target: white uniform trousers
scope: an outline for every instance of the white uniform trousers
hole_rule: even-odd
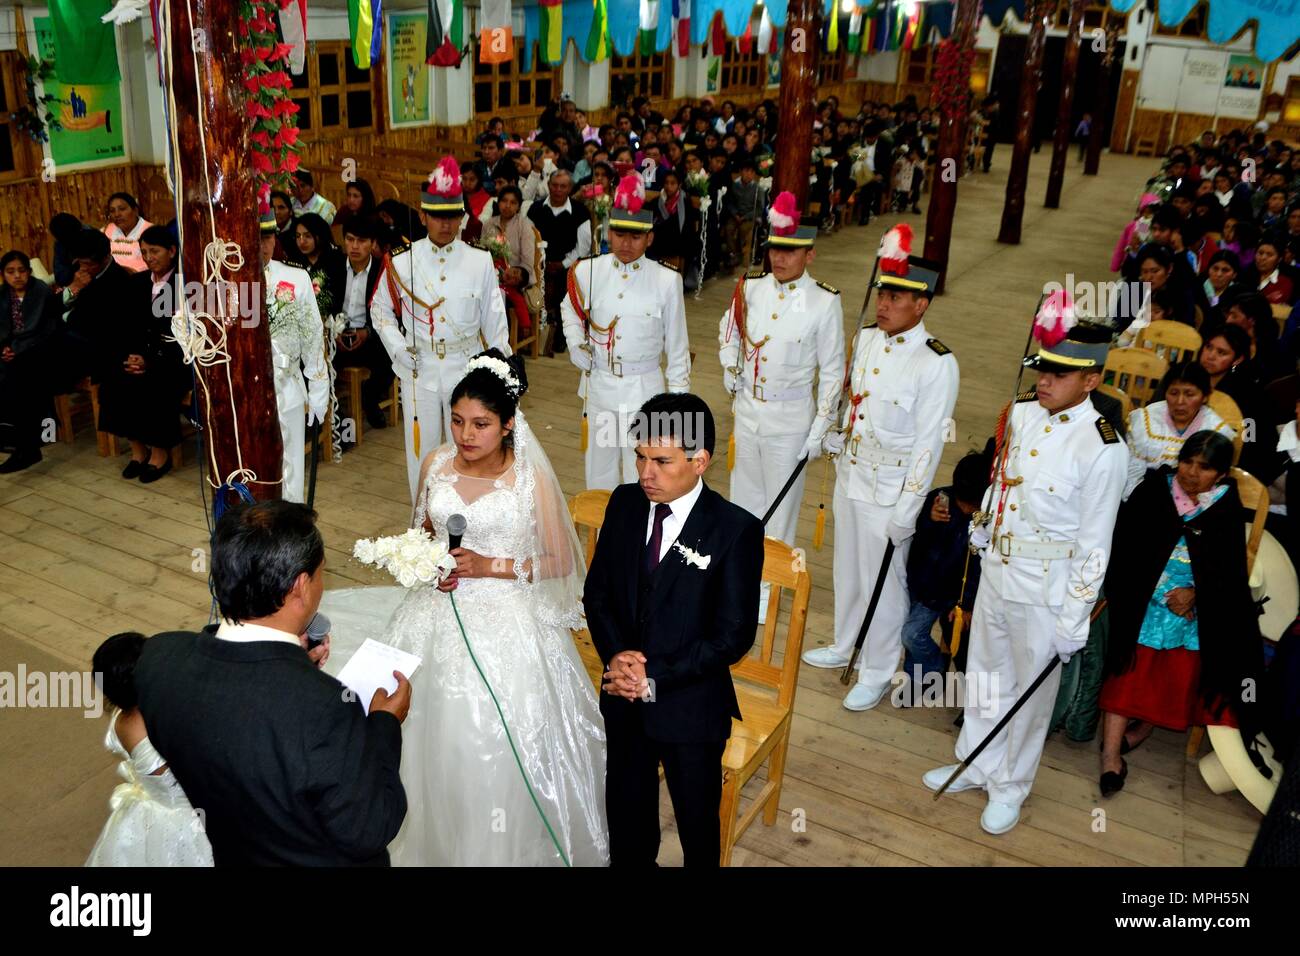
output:
[[[833,575],[835,611],[835,653],[844,657],[850,656],[881,569],[888,540],[886,528],[894,509],[848,498],[837,491],[833,499],[834,531]],[[905,574],[910,540],[895,548],[878,605],[858,660],[858,682],[877,692],[887,687],[897,672],[902,648],[901,634],[910,607]]]
[[[761,519],[773,502],[798,462],[807,439],[807,430],[787,435],[760,437],[753,423],[738,416],[735,423],[735,466],[731,473],[730,500]],[[767,524],[765,534],[794,546],[807,471],[814,462],[810,462],[803,470]]]
[[[639,481],[635,463],[635,449],[628,444],[627,432],[640,406],[624,406],[620,409],[599,408],[589,403],[587,408],[588,438],[584,461],[586,489],[613,489],[622,484]]]
[[[987,735],[1055,655],[1052,638],[1060,608],[1006,601],[1001,594],[1002,559],[984,559],[972,622],[966,670],[968,694],[955,754],[962,761]],[[990,800],[1019,807],[1029,793],[1040,761],[1061,678],[1061,667],[1057,667],[964,774],[987,789]]]
[[[442,445],[453,441],[450,429],[450,388],[445,394],[434,388],[425,388],[423,378],[414,390],[414,400],[412,400],[412,386],[409,374],[399,375],[409,487],[413,506],[416,499],[420,468],[423,458]],[[419,455],[414,447],[413,428],[415,414],[419,415],[420,433]]]
[[[283,449],[281,496],[283,500],[301,503],[306,501],[305,486],[305,468],[306,414],[305,405],[299,404],[279,415],[280,426]]]

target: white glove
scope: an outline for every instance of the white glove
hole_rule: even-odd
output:
[[[416,364],[415,357],[405,349],[401,349],[393,356],[392,363],[395,371],[399,371],[403,370],[409,372],[414,371]]]
[[[987,524],[983,525],[972,525],[972,529],[970,533],[970,544],[976,550],[982,552],[988,547],[991,541],[991,533]]]
[[[729,394],[734,394],[736,389],[737,379],[736,374],[730,369],[724,367],[723,376],[724,390]]]
[[[906,527],[898,524],[891,520],[887,525],[887,535],[896,548],[901,546],[915,534],[915,527]]]
[[[306,424],[309,427],[317,423],[324,423],[324,413],[309,409],[308,408]]]
[[[843,452],[845,445],[845,436],[840,430],[832,429],[823,437],[822,444],[823,449],[829,454],[834,455],[838,455]]]
[[[1073,655],[1084,649],[1086,642],[1086,637],[1082,642],[1060,633],[1059,624],[1052,637],[1053,647],[1062,664],[1068,664]]]
[[[807,457],[811,462],[822,456],[823,452],[823,438],[815,433],[809,436],[801,453],[801,457]]]
[[[572,363],[582,372],[587,372],[592,369],[593,361],[591,353],[586,349],[582,347],[574,347],[569,349],[570,358]]]

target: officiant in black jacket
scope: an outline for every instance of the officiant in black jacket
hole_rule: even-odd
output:
[[[654,865],[660,843],[658,765],[663,764],[687,866],[718,866],[720,851],[721,760],[734,718],[741,718],[729,668],[745,656],[755,639],[764,547],[762,523],[703,484],[716,439],[712,415],[703,400],[690,394],[661,394],[645,403],[632,424],[640,483],[621,485],[611,496],[586,581],[584,603],[592,640],[607,670],[600,700],[608,741],[606,800],[612,865]]]
[[[316,613],[323,587],[324,546],[311,510],[300,504],[277,500],[232,508],[218,521],[212,556],[213,586],[223,623],[200,633],[162,633],[147,642],[135,672],[140,708],[152,742],[167,761],[194,807],[202,812],[216,865],[387,866],[387,846],[403,823],[408,802],[399,775],[402,724],[410,704],[410,686],[403,676],[394,694],[376,691],[368,715],[343,685],[317,668],[328,652],[328,643],[309,654],[304,648],[306,626]]]

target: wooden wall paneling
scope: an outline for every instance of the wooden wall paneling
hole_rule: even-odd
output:
[[[1111,152],[1129,152],[1130,126],[1132,118],[1133,105],[1137,92],[1140,75],[1139,71],[1123,70],[1121,78],[1117,98],[1110,142]]]

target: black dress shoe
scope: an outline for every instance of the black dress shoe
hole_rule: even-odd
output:
[[[38,449],[27,452],[15,451],[0,467],[0,474],[16,473],[42,461],[42,454]]]
[[[162,466],[155,466],[149,463],[144,464],[139,475],[139,481],[142,483],[151,483],[158,480],[172,469],[172,462],[169,456]]]
[[[1126,761],[1121,758],[1121,771],[1117,773],[1109,771],[1102,773],[1099,783],[1101,796],[1107,798],[1123,789],[1128,770]]]
[[[371,429],[379,429],[386,428],[388,424],[387,416],[382,409],[376,407],[365,411],[367,426]]]
[[[147,462],[131,459],[121,473],[124,479],[133,479],[138,478]]]

